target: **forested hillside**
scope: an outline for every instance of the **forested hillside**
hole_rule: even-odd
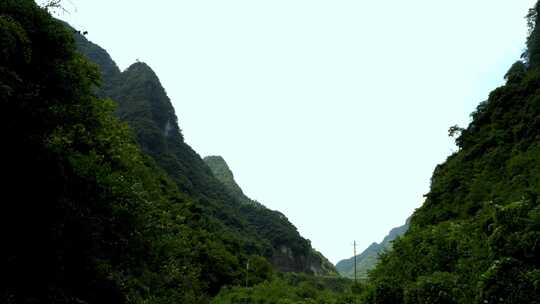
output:
[[[158,303],[205,301],[211,282],[201,279],[205,260],[200,258],[206,248],[223,246],[202,229],[192,200],[180,193],[175,185],[136,145],[129,129],[112,116],[114,105],[111,101],[97,98],[93,92],[99,81],[99,71],[76,51],[72,33],[31,0],[0,1],[0,92],[2,107],[0,125],[10,149],[2,149],[4,192],[6,198],[0,206],[0,221],[3,244],[0,256],[0,303],[115,303],[152,301]],[[207,275],[218,275],[219,271],[210,270]]]
[[[303,300],[296,298],[297,293],[293,290],[281,295],[292,303],[344,303],[395,304],[442,303],[451,304],[540,303],[540,130],[540,26],[538,22],[540,7],[538,2],[528,15],[530,33],[523,59],[512,65],[505,76],[506,84],[492,91],[487,101],[481,103],[471,115],[471,122],[466,128],[450,127],[449,135],[454,136],[459,149],[434,170],[430,190],[422,207],[416,210],[411,219],[409,231],[392,243],[392,250],[382,255],[378,265],[370,272],[366,284],[352,285],[349,299],[315,294]],[[287,288],[261,284],[254,290],[223,290],[215,303],[240,303],[234,299],[244,298],[261,303],[276,303],[271,300],[261,300]]]
[[[219,233],[226,230],[229,234],[227,238],[239,244],[244,254],[264,256],[280,271],[304,272],[323,275],[335,273],[334,267],[323,257],[312,249],[309,241],[304,239],[282,213],[269,210],[260,204],[245,202],[252,202],[249,198],[230,190],[231,185],[224,179],[216,178],[211,170],[203,160],[183,139],[175,112],[169,99],[157,76],[147,64],[138,61],[121,73],[106,51],[86,39],[76,32],[75,36],[79,50],[92,61],[100,66],[105,84],[99,90],[98,95],[109,98],[117,102],[118,106],[115,113],[120,120],[127,122],[134,132],[137,140],[143,151],[154,159],[160,167],[168,173],[182,191],[195,198],[198,205],[201,209],[201,214],[210,224],[205,229]]]
[[[240,201],[245,204],[258,204],[257,202],[253,201],[246,196],[243,192],[239,185],[235,181],[233,173],[224,159],[220,156],[206,156],[203,160],[208,166],[212,172],[215,177],[223,184],[229,193]]]
[[[258,202],[251,199],[245,195],[234,179],[233,174],[224,159],[220,156],[208,156],[203,159],[212,171],[216,178],[224,184],[231,195],[233,196],[242,204],[241,209],[249,225],[255,229],[259,235],[270,242],[274,251],[271,259],[274,265],[281,271],[294,271],[297,269],[306,269],[307,272],[319,275],[330,275],[337,274],[334,266],[320,253],[315,250],[309,245],[309,241],[303,239],[294,227],[282,213],[268,209]],[[295,254],[295,251],[308,249],[309,252],[299,256]],[[304,246],[307,249],[296,249],[300,246]]]
[[[0,94],[3,106],[1,127],[12,149],[2,149],[6,197],[12,198],[0,210],[3,240],[0,303],[205,303],[225,285],[254,284],[271,278],[275,268],[271,265],[274,249],[271,243],[249,224],[239,203],[213,175],[202,159],[184,142],[171,104],[153,71],[143,63],[136,63],[123,73],[102,49],[85,41],[77,32],[56,20],[30,0],[0,1],[0,71]],[[312,247],[294,230],[281,231],[293,255],[290,260],[302,259],[307,263],[295,264],[288,270],[312,272]],[[91,57],[99,66],[90,63],[79,52]],[[247,282],[245,265],[250,264]],[[320,274],[333,272],[326,268]]]
[[[455,136],[459,151],[453,154],[442,164],[436,167],[431,180],[431,188],[422,207],[417,210],[412,217],[410,229],[404,237],[395,242],[391,252],[383,256],[378,266],[370,275],[370,290],[367,294],[367,303],[540,303],[540,207],[539,203],[540,185],[540,68],[540,28],[538,22],[540,4],[536,4],[528,16],[530,32],[523,60],[515,63],[506,75],[507,84],[492,91],[487,101],[481,103],[471,115],[472,121],[466,128],[452,127],[449,134]]]

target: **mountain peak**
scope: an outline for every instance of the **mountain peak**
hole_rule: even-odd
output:
[[[146,70],[155,74],[151,67],[146,63],[142,61],[137,60],[136,62],[131,64],[126,70],[138,69],[139,70]]]
[[[125,75],[137,75],[138,78],[142,78],[139,80],[148,81],[158,84],[162,89],[160,82],[160,81],[157,75],[154,71],[147,63],[139,61],[137,61],[129,66],[123,73]]]
[[[215,155],[213,156],[205,156],[204,161],[210,168],[215,177],[222,183],[224,184],[231,194],[243,200],[245,196],[243,192],[239,186],[236,182],[233,174],[225,160],[222,156]]]
[[[211,155],[204,157],[204,160],[207,161],[214,161],[216,162],[225,164],[228,168],[228,166],[225,160],[222,156],[218,155]]]
[[[242,243],[242,250],[233,253],[242,257],[250,255],[259,255],[267,259],[277,270],[285,272],[301,272],[324,275],[336,274],[335,269],[322,255],[315,253],[309,241],[303,238],[293,224],[280,212],[270,210],[246,196],[236,182],[230,169],[222,156],[212,156],[202,159],[183,139],[173,106],[157,75],[147,63],[138,61],[114,77],[104,77],[104,85],[98,93],[117,102],[116,116],[131,127],[143,152],[155,160],[156,164],[168,174],[176,183],[180,191],[195,199],[196,209],[205,220],[216,224],[211,227],[212,234],[224,230],[231,232],[227,240]],[[97,46],[88,42],[82,35],[77,43],[83,54],[91,54],[97,50]]]

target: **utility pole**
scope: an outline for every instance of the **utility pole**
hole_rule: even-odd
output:
[[[357,282],[357,265],[356,248],[356,242],[355,240],[353,245],[354,247],[354,273],[355,285]]]
[[[246,265],[246,288],[248,287],[248,283],[249,267],[249,260],[247,260]]]

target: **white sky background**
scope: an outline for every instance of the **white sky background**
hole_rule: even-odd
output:
[[[312,244],[333,262],[352,256],[352,242],[356,239],[360,251],[374,241],[380,242],[390,229],[401,224],[423,201],[435,165],[442,162],[455,148],[447,132],[451,125],[465,126],[469,121],[469,113],[497,86],[503,83],[503,75],[522,52],[526,35],[525,15],[535,0],[457,0],[453,1],[413,0],[409,1],[295,0],[258,1],[254,0],[147,1],[135,0],[66,0],[65,6],[69,13],[60,16],[80,30],[87,30],[89,39],[105,48],[123,70],[138,59],[147,63],[155,70],[173,103],[186,140],[200,155],[223,155],[245,193],[270,208],[282,211]]]

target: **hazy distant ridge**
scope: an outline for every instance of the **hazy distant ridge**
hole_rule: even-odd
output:
[[[357,277],[361,279],[367,279],[367,273],[376,266],[379,259],[379,254],[392,249],[392,241],[406,233],[409,227],[409,218],[406,222],[404,225],[392,229],[389,233],[383,240],[381,243],[373,243],[361,253],[356,256]],[[340,275],[351,278],[354,278],[354,257],[342,260],[336,264],[336,268]]]

